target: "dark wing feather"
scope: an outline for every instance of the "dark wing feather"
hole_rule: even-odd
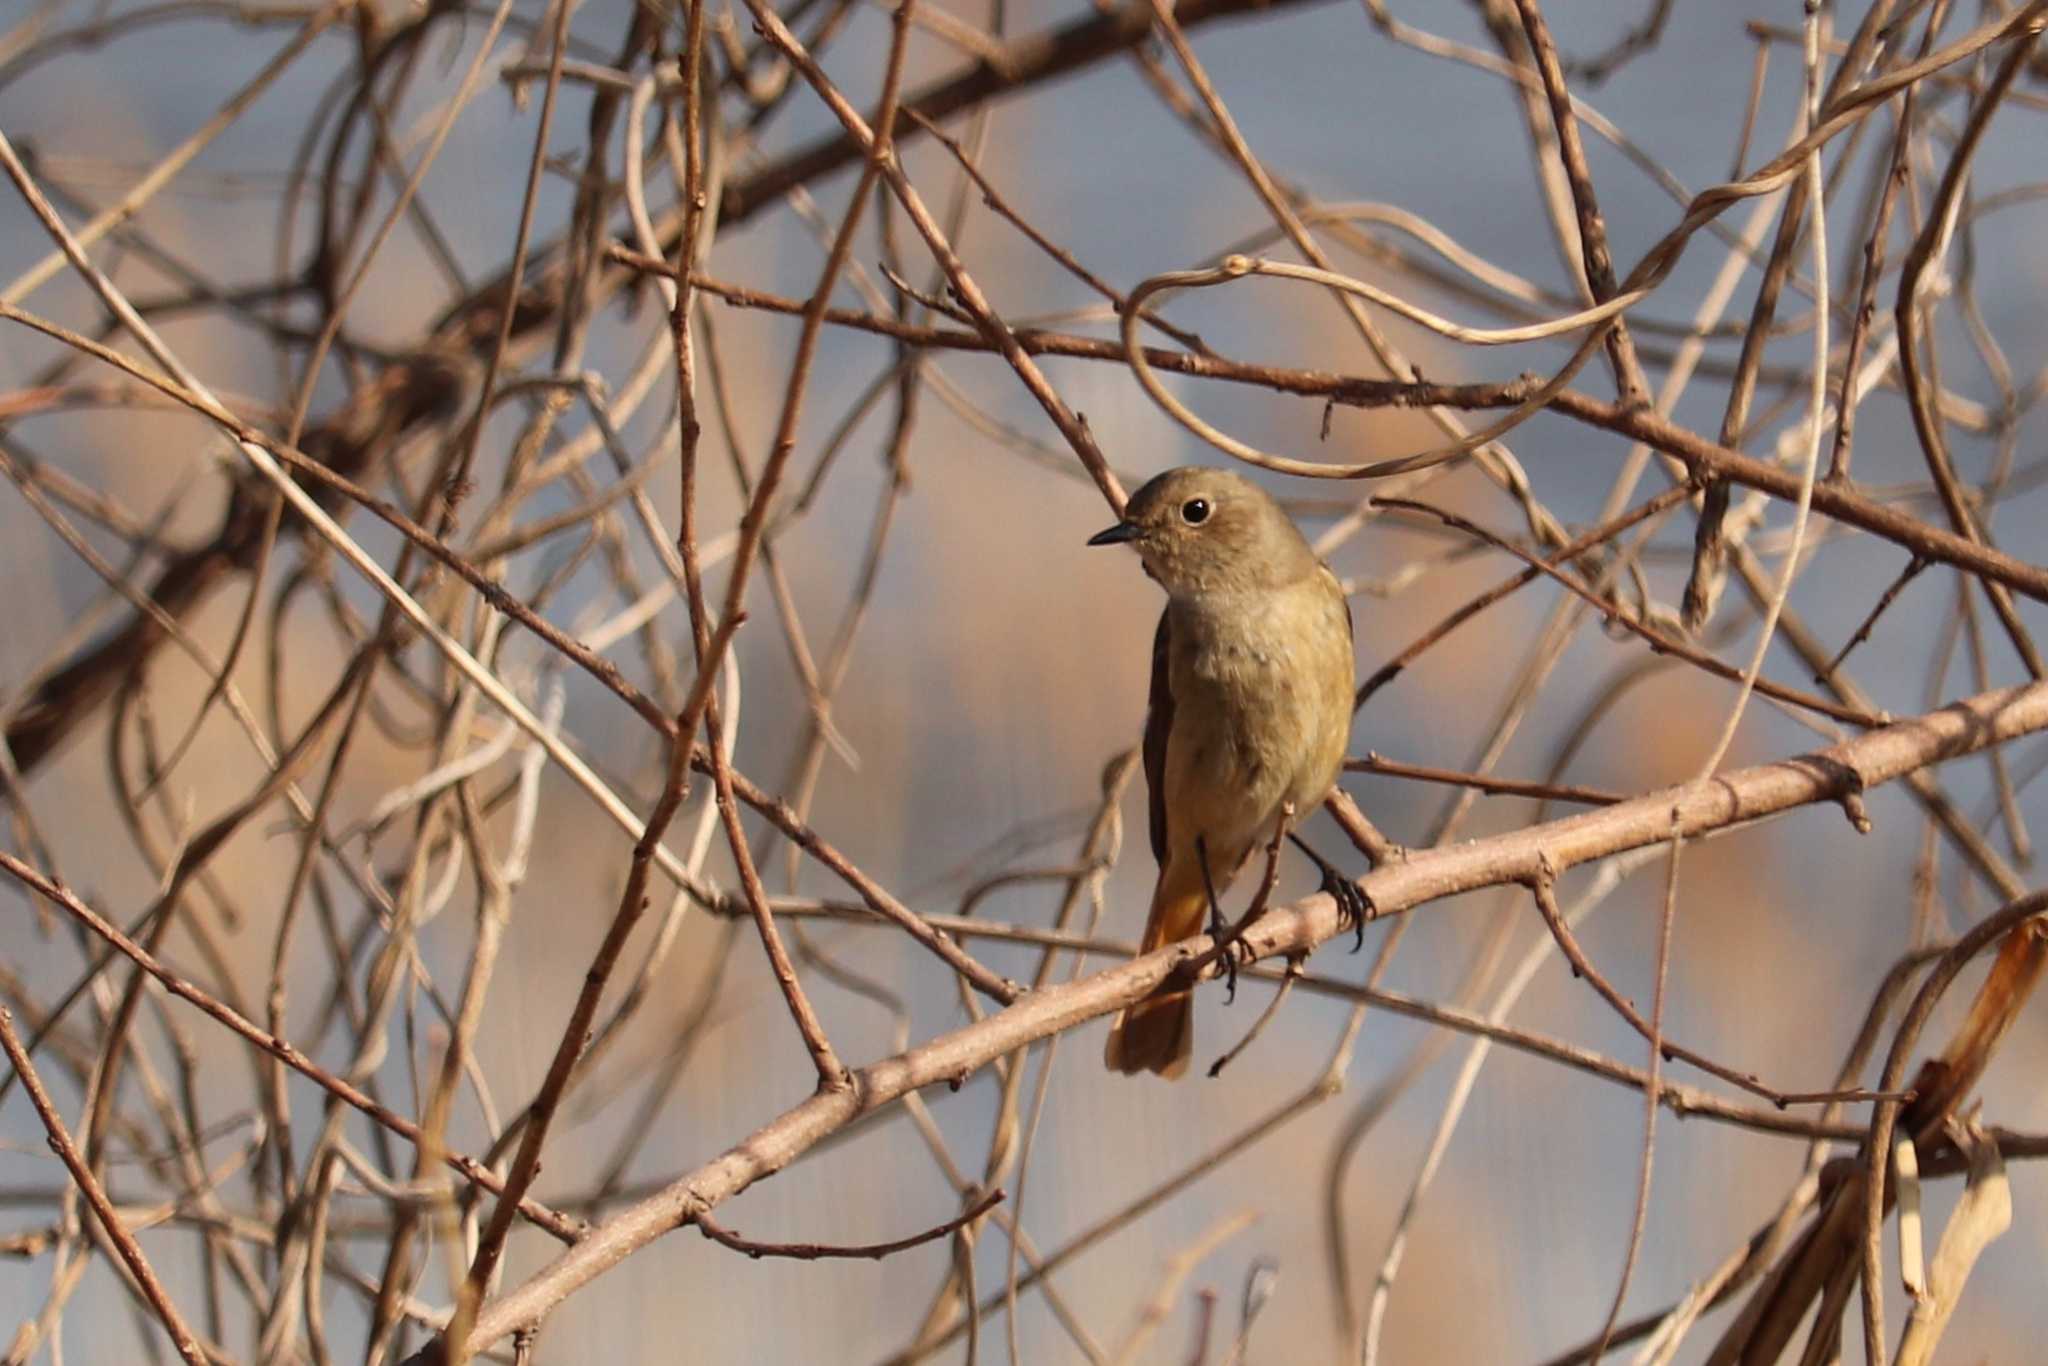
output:
[[[1174,711],[1170,680],[1169,611],[1163,610],[1155,633],[1147,715],[1142,746],[1142,756],[1148,792],[1150,839],[1156,861],[1163,866],[1166,860],[1167,832],[1164,792],[1168,742]]]

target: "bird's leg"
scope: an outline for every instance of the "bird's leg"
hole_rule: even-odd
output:
[[[1354,953],[1362,947],[1364,927],[1375,911],[1370,899],[1359,885],[1317,852],[1298,836],[1289,831],[1288,837],[1318,868],[1322,876],[1321,889],[1335,900],[1340,914],[1340,924],[1350,923],[1355,931]]]
[[[1213,936],[1219,936],[1226,930],[1226,923],[1222,915],[1210,865],[1205,836],[1198,834],[1194,842],[1207,899],[1209,912],[1208,932]]]

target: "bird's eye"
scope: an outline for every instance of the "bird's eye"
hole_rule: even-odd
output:
[[[1210,505],[1205,499],[1195,498],[1184,503],[1180,511],[1184,522],[1190,525],[1200,525],[1208,519],[1211,511]]]

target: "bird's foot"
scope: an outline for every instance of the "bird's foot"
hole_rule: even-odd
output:
[[[1317,867],[1321,875],[1320,890],[1331,896],[1337,905],[1340,926],[1348,926],[1354,930],[1353,953],[1362,948],[1364,929],[1367,922],[1377,917],[1377,910],[1363,888],[1334,864],[1297,837],[1290,836],[1294,843]]]
[[[1244,934],[1252,917],[1248,916],[1242,921],[1232,924],[1225,919],[1213,899],[1207,931],[1213,942],[1212,955],[1220,963],[1226,986],[1226,1004],[1234,1002],[1241,957],[1247,965],[1250,960],[1249,947],[1243,941]]]
[[[1206,894],[1209,914],[1207,932],[1213,941],[1211,956],[1222,960],[1227,986],[1226,1003],[1234,1001],[1238,964],[1232,951],[1233,933],[1241,933],[1241,927],[1235,930],[1223,916],[1209,860],[1205,836],[1197,835],[1195,845]]]

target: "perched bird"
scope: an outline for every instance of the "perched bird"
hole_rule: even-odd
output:
[[[1338,582],[1279,505],[1257,485],[1227,470],[1184,466],[1158,475],[1130,497],[1122,521],[1091,538],[1089,545],[1129,544],[1168,596],[1155,635],[1143,757],[1149,795],[1150,837],[1159,871],[1141,948],[1145,953],[1222,923],[1214,899],[1251,857],[1310,814],[1332,789],[1346,752],[1353,706],[1354,666],[1350,609]],[[1192,999],[1184,987],[1151,996],[1124,1009],[1108,1035],[1104,1062],[1113,1071],[1180,1076],[1192,1051]],[[1302,845],[1350,915],[1361,913],[1364,898],[1333,866]]]

